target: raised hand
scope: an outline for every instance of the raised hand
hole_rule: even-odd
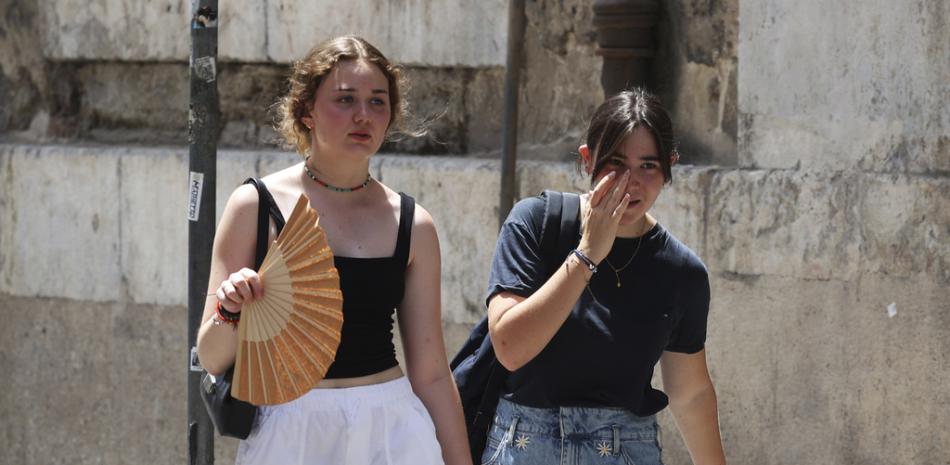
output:
[[[243,304],[257,299],[262,298],[264,290],[259,276],[256,271],[248,268],[243,268],[232,274],[225,280],[221,283],[216,292],[216,296],[224,309],[232,313],[236,313],[240,312]]]
[[[588,205],[583,214],[582,229],[582,235],[578,248],[582,252],[586,254],[594,263],[599,263],[608,255],[616,236],[619,223],[630,201],[630,196],[625,191],[630,174],[628,169],[617,179],[617,172],[611,172],[602,178],[588,195]]]

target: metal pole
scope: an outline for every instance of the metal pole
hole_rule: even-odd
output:
[[[503,142],[500,195],[499,200],[499,228],[503,223],[513,205],[515,194],[515,174],[517,154],[517,141],[519,90],[521,70],[523,63],[523,46],[526,22],[524,0],[509,0],[506,70],[504,89]]]
[[[189,159],[189,195],[188,336],[188,361],[187,394],[188,422],[187,428],[189,465],[209,465],[214,463],[214,430],[199,394],[202,372],[196,357],[196,337],[206,299],[215,221],[216,151],[219,123],[219,105],[216,76],[218,17],[217,0],[192,0],[192,18],[191,27],[192,49],[190,60]]]

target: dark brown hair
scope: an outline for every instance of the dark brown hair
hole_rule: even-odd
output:
[[[656,141],[665,182],[672,182],[671,164],[676,150],[671,119],[657,97],[640,87],[615,94],[598,107],[591,119],[586,135],[586,143],[590,152],[593,165],[591,176],[592,181],[602,171],[613,153],[619,150],[627,137],[633,133],[635,128],[642,126],[648,129]]]
[[[277,113],[276,130],[283,136],[286,147],[294,150],[306,157],[310,149],[310,131],[300,119],[309,114],[318,87],[334,66],[341,61],[352,60],[362,60],[376,65],[387,79],[391,114],[388,129],[403,130],[402,123],[408,119],[406,104],[402,97],[401,89],[407,87],[400,68],[392,63],[376,48],[364,39],[354,36],[341,36],[322,43],[312,48],[303,59],[294,62],[291,75],[288,81],[288,93],[277,102]]]

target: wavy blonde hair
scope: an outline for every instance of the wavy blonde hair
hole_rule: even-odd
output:
[[[376,65],[387,79],[391,114],[387,132],[387,139],[394,133],[411,133],[404,126],[409,117],[406,103],[402,97],[401,89],[407,86],[400,67],[392,63],[376,48],[364,39],[356,36],[341,36],[322,43],[312,48],[303,59],[294,62],[288,82],[288,93],[277,102],[275,130],[282,135],[284,148],[295,150],[304,157],[309,155],[311,140],[310,129],[305,126],[300,119],[310,114],[317,89],[323,80],[337,63],[348,60],[362,60]]]

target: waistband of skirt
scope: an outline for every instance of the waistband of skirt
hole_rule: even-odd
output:
[[[404,401],[405,397],[414,396],[411,385],[406,377],[402,377],[393,380],[376,384],[344,388],[322,388],[312,389],[298,399],[271,407],[276,409],[291,408],[302,408],[308,410],[331,410],[354,405],[369,407],[390,404],[394,402]]]

